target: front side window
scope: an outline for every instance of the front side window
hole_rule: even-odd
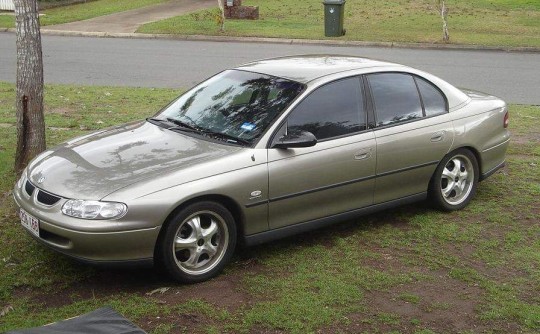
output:
[[[423,111],[418,91],[414,80],[411,75],[399,73],[380,73],[368,75],[368,79],[374,103],[377,126],[384,126],[415,119],[423,117]]]
[[[308,131],[314,134],[318,140],[345,135],[364,130],[366,129],[366,118],[363,106],[363,100],[359,78],[355,77],[341,80],[327,84],[315,90],[296,106],[287,120],[287,132],[304,131]]]
[[[216,138],[220,135],[231,140],[238,139],[238,142],[253,143],[264,131],[280,112],[290,104],[300,93],[305,88],[302,84],[289,80],[256,73],[236,70],[229,70],[221,73],[200,84],[181,96],[152,119],[167,121],[177,124],[183,124],[202,134],[211,134],[211,137]]]

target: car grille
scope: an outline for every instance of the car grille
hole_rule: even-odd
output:
[[[30,196],[32,196],[33,193],[35,189],[35,187],[36,186],[32,185],[28,180],[25,185],[25,189],[26,193]]]
[[[46,205],[52,205],[58,202],[61,198],[51,194],[45,192],[41,190],[38,191],[37,198],[38,202],[39,202]]]
[[[31,182],[27,180],[24,187],[26,192],[29,196],[33,195],[34,191],[37,191],[37,201],[42,204],[50,206],[56,204],[59,200],[60,202],[61,197],[56,196],[39,189],[36,190],[36,186],[34,186]]]

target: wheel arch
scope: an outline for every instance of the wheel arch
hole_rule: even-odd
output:
[[[478,150],[472,146],[467,145],[454,148],[445,155],[439,162],[440,163],[448,156],[454,154],[457,150],[464,149],[470,151],[474,156],[476,160],[479,172],[478,179],[479,183],[482,180],[480,176],[482,175],[482,170],[481,165],[482,163],[480,154]],[[430,188],[431,189],[433,181],[436,175],[436,169],[435,169],[432,175],[428,184],[428,193]]]
[[[460,149],[465,149],[471,152],[474,156],[475,157],[478,168],[479,175],[478,176],[478,180],[481,181],[482,169],[482,162],[480,152],[474,147],[470,145],[463,145],[465,146],[456,147],[446,155],[449,155]]]
[[[228,196],[216,194],[206,194],[191,198],[180,204],[168,214],[164,221],[154,247],[154,258],[156,258],[156,250],[161,241],[164,236],[164,227],[171,222],[172,217],[176,215],[177,213],[190,205],[198,202],[209,201],[218,203],[224,206],[231,214],[234,218],[237,230],[237,246],[239,242],[241,245],[244,240],[244,234],[245,216],[239,204],[234,200]]]

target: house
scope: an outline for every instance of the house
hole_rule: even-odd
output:
[[[14,4],[13,0],[0,0],[0,10],[13,11],[15,10]]]

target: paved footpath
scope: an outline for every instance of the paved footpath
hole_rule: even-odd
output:
[[[218,3],[214,0],[172,0],[167,2],[160,4],[98,17],[86,20],[57,25],[48,26],[42,28],[43,30],[64,31],[91,32],[124,33],[133,33],[142,25],[146,23],[157,21],[205,8],[216,7]]]

